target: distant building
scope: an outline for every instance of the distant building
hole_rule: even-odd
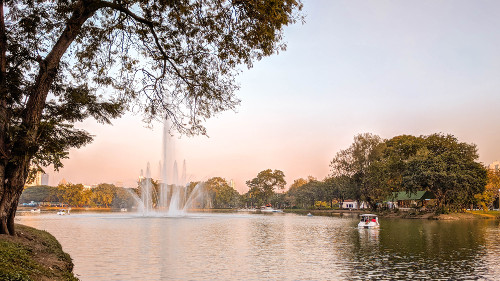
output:
[[[66,185],[68,183],[64,177],[59,183],[59,185]]]
[[[500,170],[500,161],[496,160],[498,161],[495,161],[488,166],[489,169],[494,171],[497,172]]]
[[[26,183],[26,186],[33,186],[48,185],[48,175],[45,174],[40,171],[37,171],[35,176],[33,180]],[[47,179],[46,182],[45,184],[43,179],[45,175]]]
[[[353,200],[344,200],[342,203],[342,207],[340,208],[344,209],[364,209],[368,208],[368,204],[365,202],[361,202],[360,207],[358,208],[358,202]]]
[[[231,188],[232,187],[234,190],[235,188],[235,183],[233,179],[231,179],[229,184]]]
[[[41,179],[41,185],[48,186],[49,184],[49,175],[47,174],[42,174]]]
[[[421,191],[409,192],[404,191],[400,192],[393,192],[386,200],[387,206],[391,209],[395,208],[400,209],[421,208],[426,206],[429,200],[435,199],[435,195],[431,192],[427,191]]]

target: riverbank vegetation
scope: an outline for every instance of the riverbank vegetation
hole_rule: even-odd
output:
[[[347,148],[338,152],[330,163],[330,174],[322,180],[311,177],[295,179],[285,192],[285,174],[280,170],[267,169],[259,172],[255,178],[247,180],[248,192],[240,195],[224,178],[214,177],[202,182],[192,182],[188,184],[185,193],[186,198],[200,183],[203,187],[204,199],[198,202],[194,208],[252,208],[270,204],[279,208],[318,209],[341,209],[343,201],[350,200],[360,206],[362,201],[370,208],[378,211],[391,207],[389,202],[396,200],[395,193],[414,194],[425,191],[435,198],[410,207],[417,207],[419,211],[440,213],[461,212],[467,209],[481,209],[487,211],[493,207],[494,203],[498,204],[498,191],[500,187],[500,172],[488,170],[478,161],[476,145],[461,142],[452,135],[436,134],[420,136],[403,135],[384,140],[374,134],[361,134],[354,137],[353,143]],[[110,184],[101,184],[91,189],[84,188],[82,184],[66,184],[55,187],[27,187],[21,198],[21,203],[34,202],[61,202],[68,206],[80,207],[129,208],[135,204],[134,195],[140,196],[141,182],[133,189],[120,188]],[[153,191],[153,204],[160,185],[157,180],[152,180]]]
[[[72,274],[73,264],[69,255],[63,251],[61,246],[57,240],[48,232],[21,225],[16,225],[17,232],[17,236],[0,235],[0,280],[59,280],[63,281],[74,280],[79,280]]]
[[[385,208],[395,192],[406,192],[410,194],[419,191],[429,191],[436,197],[426,207],[438,213],[456,212],[468,209],[480,208],[486,209],[491,206],[496,197],[499,186],[497,178],[498,172],[488,171],[481,163],[477,162],[478,157],[476,145],[460,142],[453,135],[435,134],[419,137],[408,135],[403,135],[384,140],[374,134],[361,134],[356,136],[351,146],[337,153],[330,163],[331,174],[321,182],[313,178],[296,180],[289,190],[287,194],[291,204],[310,207],[320,202],[342,202],[347,199],[351,199],[357,202],[366,202],[373,209]]]
[[[100,184],[94,188],[86,188],[81,184],[65,183],[67,184],[61,184],[55,187],[49,186],[34,186],[26,187],[20,198],[20,203],[28,204],[33,201],[37,203],[37,205],[54,206],[88,207],[93,208],[97,207],[108,208],[119,208],[131,206],[135,203],[128,189],[117,187],[112,184]]]

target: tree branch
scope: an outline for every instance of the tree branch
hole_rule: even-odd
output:
[[[125,7],[120,4],[113,2],[101,1],[97,4],[101,7],[107,7],[121,12],[129,16],[136,21],[143,24],[147,26],[151,33],[154,39],[156,45],[162,56],[164,61],[168,62],[172,67],[176,73],[186,84],[191,85],[191,82],[188,81],[177,67],[174,62],[170,59],[166,52],[160,43],[159,38],[154,28],[154,24],[153,22],[142,17],[136,14],[129,9]],[[159,78],[158,76],[157,79],[160,79],[165,76],[166,70],[166,66],[164,63],[162,74]]]

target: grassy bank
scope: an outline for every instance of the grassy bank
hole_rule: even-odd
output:
[[[500,219],[500,211],[489,211],[487,212],[478,210],[480,211],[468,211],[461,213],[439,214],[435,214],[431,212],[402,211],[397,212],[391,211],[374,212],[381,217],[388,218],[420,219],[449,220],[458,220],[481,219]],[[316,216],[334,216],[353,215],[355,216],[364,213],[370,213],[374,211],[368,210],[320,210],[298,209],[285,209],[284,212],[289,213],[297,213],[295,214],[305,215],[309,213]]]
[[[12,281],[16,280],[79,280],[72,274],[73,264],[69,255],[63,251],[61,246],[57,240],[48,232],[21,225],[16,225],[17,232],[17,236],[0,235],[0,280]]]

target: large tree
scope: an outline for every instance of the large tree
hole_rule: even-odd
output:
[[[226,180],[220,177],[213,177],[206,181],[204,185],[212,204],[212,208],[228,208],[235,207],[239,200],[239,194],[234,188],[230,186]]]
[[[378,187],[377,182],[374,178],[376,174],[372,165],[381,159],[383,148],[383,144],[382,140],[379,136],[368,133],[355,135],[354,140],[350,147],[337,153],[333,160],[330,163],[331,172],[330,177],[339,177],[350,182],[344,185],[351,188],[349,193],[355,201],[359,201],[364,200],[374,207],[375,199],[373,195]]]
[[[427,190],[432,192],[436,196],[438,212],[447,210],[458,211],[466,208],[475,202],[475,195],[484,193],[487,182],[487,171],[481,163],[476,162],[479,157],[476,146],[473,144],[459,142],[457,138],[452,135],[436,134],[422,137],[423,142],[423,146],[419,149],[415,151],[415,155],[408,158],[406,168],[402,180],[402,184],[405,190],[412,192],[420,190]]]
[[[256,177],[251,180],[246,181],[247,186],[250,188],[248,192],[250,195],[260,203],[270,203],[270,198],[274,195],[275,191],[282,190],[286,184],[285,177],[284,173],[280,170],[275,170],[267,169],[258,173]]]
[[[14,219],[18,201],[31,165],[39,169],[52,164],[57,169],[62,166],[61,159],[67,157],[69,148],[83,146],[93,139],[89,133],[74,128],[73,123],[92,117],[103,123],[109,123],[111,119],[120,116],[126,109],[139,107],[148,121],[158,117],[170,119],[178,131],[188,134],[205,134],[202,121],[221,111],[234,108],[239,102],[234,93],[237,88],[235,77],[243,64],[250,68],[254,61],[283,49],[282,32],[284,27],[300,18],[298,12],[303,5],[297,0],[167,0],[163,1],[83,0],[56,1],[0,0],[0,233],[14,234]]]

